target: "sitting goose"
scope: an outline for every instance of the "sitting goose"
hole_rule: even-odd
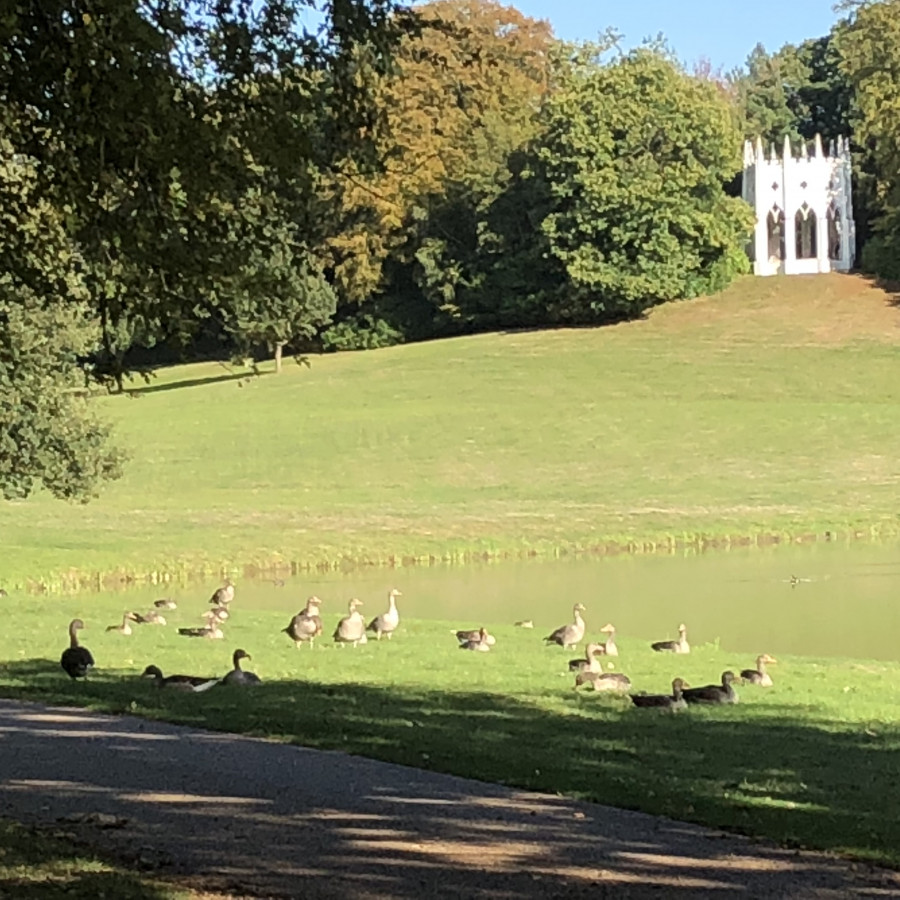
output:
[[[738,702],[738,697],[733,688],[732,684],[735,679],[734,673],[726,670],[722,675],[721,685],[708,685],[696,688],[690,688],[683,691],[684,699],[689,703],[722,704],[733,704]]]
[[[740,671],[741,679],[746,683],[754,684],[763,687],[770,687],[774,684],[766,668],[766,664],[773,664],[778,661],[768,654],[762,654],[756,658],[756,669],[747,669]]]
[[[590,684],[596,692],[625,693],[631,688],[631,681],[626,675],[619,673],[606,673],[590,671],[581,671],[576,675],[575,684],[575,689],[585,684]]]
[[[63,651],[60,661],[61,667],[72,679],[84,678],[94,665],[94,660],[90,651],[85,647],[79,645],[77,631],[85,627],[82,619],[75,619],[70,622],[69,629],[70,646]]]
[[[162,625],[167,625],[167,620],[157,609],[153,609],[144,614],[132,613],[135,621],[139,624]]]
[[[482,627],[471,637],[463,641],[461,640],[459,645],[459,649],[479,652],[488,652],[495,641],[492,640],[486,629]]]
[[[602,653],[602,645],[595,643],[588,643],[585,648],[585,653],[584,657],[570,660],[568,665],[569,671],[580,672],[594,672],[599,673],[601,670],[600,664],[596,657],[597,654]]]
[[[581,612],[585,612],[585,607],[580,603],[576,603],[573,608],[574,622],[560,627],[548,636],[544,638],[544,642],[553,642],[565,648],[573,648],[583,639],[585,630],[585,623],[581,616]]]
[[[606,624],[599,632],[607,634],[606,640],[603,644],[599,645],[600,648],[598,652],[601,655],[614,656],[618,656],[618,649],[615,640],[616,628],[610,623]]]
[[[494,646],[497,639],[483,628],[469,630],[459,630],[454,632],[457,639],[461,644],[473,641],[480,641],[485,643],[489,646]]]
[[[227,605],[233,601],[235,593],[235,588],[230,578],[226,578],[224,586],[220,587],[214,591],[210,598],[209,604],[217,606]]]
[[[223,622],[229,618],[230,614],[226,606],[216,606],[210,608],[209,613],[212,616],[219,622]]]
[[[126,636],[130,636],[133,632],[130,624],[132,621],[137,622],[138,620],[137,614],[130,612],[126,612],[123,616],[122,623],[119,625],[111,625],[106,627],[106,632],[117,632]]]
[[[220,683],[224,685],[253,686],[261,684],[261,679],[255,673],[241,669],[241,659],[252,660],[251,656],[242,649],[236,649],[233,654],[233,669],[224,676]]]
[[[631,695],[631,700],[634,706],[644,708],[661,708],[675,711],[685,709],[687,704],[683,696],[683,692],[687,685],[681,678],[675,678],[672,683],[672,695],[659,695],[643,694]]]
[[[169,598],[162,598],[154,601],[154,607],[161,609],[167,609],[171,610],[177,608],[177,603],[173,600]]]
[[[342,646],[346,643],[351,643],[355,647],[360,643],[367,643],[365,620],[357,608],[364,604],[359,599],[354,598],[349,601],[348,608],[348,615],[340,620],[333,636],[333,640]]]
[[[516,627],[528,629],[534,629],[534,622],[530,619],[525,620],[520,620],[515,622],[514,625]]]
[[[367,630],[375,632],[377,639],[381,640],[382,635],[386,635],[389,640],[393,633],[397,628],[399,624],[399,613],[396,606],[396,597],[402,596],[401,592],[396,589],[392,589],[389,593],[388,597],[389,609],[384,613],[375,617],[368,625]]]
[[[156,665],[148,665],[142,674],[141,678],[153,678],[158,688],[170,688],[190,692],[205,692],[219,683],[219,679],[184,675],[180,674],[164,677],[161,670]]]
[[[224,633],[219,626],[219,623],[215,615],[210,610],[205,617],[208,624],[204,627],[182,627],[178,629],[178,634],[184,636],[211,639],[224,639]]]
[[[323,633],[323,624],[319,612],[321,601],[317,596],[311,596],[307,601],[306,606],[292,618],[288,626],[282,631],[290,636],[298,649],[303,642],[308,642],[312,650],[314,643],[314,639]]]
[[[680,624],[678,629],[679,633],[679,640],[673,640],[659,641],[651,644],[652,649],[657,652],[673,652],[679,654],[686,654],[690,652],[690,647],[686,638],[686,625]]]

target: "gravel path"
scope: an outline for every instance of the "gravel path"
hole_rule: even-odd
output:
[[[344,898],[453,897],[614,897],[789,898],[900,897],[899,874],[855,865],[820,854],[799,853],[648,815],[541,795],[341,754],[146,721],[0,700],[0,813],[30,823],[55,823],[121,858],[159,867],[161,874],[189,875],[205,887],[245,897]]]

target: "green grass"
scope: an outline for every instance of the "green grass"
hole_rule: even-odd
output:
[[[77,845],[65,831],[29,828],[15,822],[0,819],[0,896],[24,900],[99,900],[104,897],[113,900],[190,900],[201,895],[174,888],[140,874],[129,872],[119,865],[99,860],[94,854]]]
[[[900,664],[787,657],[773,667],[774,688],[742,687],[737,707],[689,710],[676,716],[634,709],[623,700],[575,691],[565,662],[576,653],[542,645],[541,632],[496,625],[497,647],[486,655],[457,650],[450,623],[405,620],[394,640],[343,649],[330,644],[298,651],[281,631],[286,619],[280,613],[242,608],[238,598],[227,642],[193,640],[173,635],[172,629],[144,626],[129,638],[105,633],[100,626],[120,612],[121,597],[97,598],[83,604],[90,628],[84,635],[100,666],[87,683],[71,683],[56,661],[64,642],[57,628],[48,634],[44,622],[60,618],[59,600],[37,597],[9,616],[0,649],[0,694],[50,703],[74,705],[295,742],[527,788],[579,797],[900,866],[900,831],[893,789],[900,779]],[[748,667],[752,660],[706,644],[684,657],[653,654],[645,640],[620,636],[617,669],[630,674],[635,690],[662,691],[679,674],[695,685],[717,680],[723,669]],[[265,685],[249,691],[222,688],[197,696],[161,691],[136,676],[147,663],[157,663],[166,674],[223,675],[236,646],[247,648]]]
[[[660,307],[645,321],[604,328],[483,335],[369,352],[315,358],[310,369],[295,366],[249,381],[215,363],[168,369],[129,395],[96,401],[132,455],[125,477],[87,507],[69,506],[42,496],[0,506],[0,585],[58,589],[108,576],[111,580],[293,565],[303,567],[562,552],[620,546],[648,549],[672,544],[844,533],[897,533],[897,448],[900,444],[899,311],[890,297],[857,277],[746,279],[718,297]]]

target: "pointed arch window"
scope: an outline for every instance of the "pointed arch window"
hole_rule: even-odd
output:
[[[817,224],[815,212],[805,202],[797,211],[795,218],[796,252],[796,259],[812,259],[817,257]]]
[[[785,222],[784,213],[775,205],[769,212],[767,218],[767,233],[768,237],[767,246],[767,255],[770,262],[782,262],[785,258]]]
[[[829,207],[827,215],[828,235],[828,255],[831,260],[840,260],[842,255],[843,235],[843,224],[840,211],[833,202]]]

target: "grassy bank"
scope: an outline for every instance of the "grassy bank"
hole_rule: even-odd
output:
[[[242,608],[239,597],[224,641],[191,640],[174,634],[177,624],[195,624],[199,608],[175,610],[167,627],[142,626],[130,637],[105,632],[103,626],[121,616],[120,598],[75,598],[64,601],[34,597],[9,615],[0,646],[0,693],[7,696],[129,713],[210,728],[264,736],[538,790],[556,792],[900,866],[900,833],[891,786],[900,776],[900,664],[779,657],[771,690],[742,686],[737,707],[691,710],[675,716],[634,709],[620,699],[576,693],[565,662],[576,653],[542,645],[543,631],[496,624],[497,646],[488,654],[459,651],[449,629],[478,623],[404,621],[394,640],[343,649],[327,643],[298,651],[280,630],[286,623],[282,614]],[[746,668],[753,660],[707,644],[682,657],[654,654],[647,644],[655,635],[619,636],[620,656],[614,664],[632,679],[635,691],[663,692],[677,674],[696,686],[718,680],[722,670]],[[224,688],[189,696],[161,691],[136,676],[150,662],[164,671],[208,676],[225,674],[237,646],[248,649],[264,685],[251,693]],[[98,670],[87,683],[70,683],[57,664],[66,631],[56,623],[78,609],[89,624],[83,637],[97,659]],[[339,614],[330,603],[324,616],[329,634]]]
[[[0,505],[0,585],[59,587],[99,573],[136,577],[295,563],[307,566],[542,552],[626,546],[649,549],[699,541],[898,531],[896,500],[900,439],[899,312],[889,296],[856,276],[745,280],[718,297],[660,307],[645,321],[604,328],[485,335],[370,352],[314,358],[311,369],[288,365],[284,374],[249,380],[215,363],[173,368],[125,396],[98,400],[132,457],[125,477],[87,507],[68,506],[43,497]]]

